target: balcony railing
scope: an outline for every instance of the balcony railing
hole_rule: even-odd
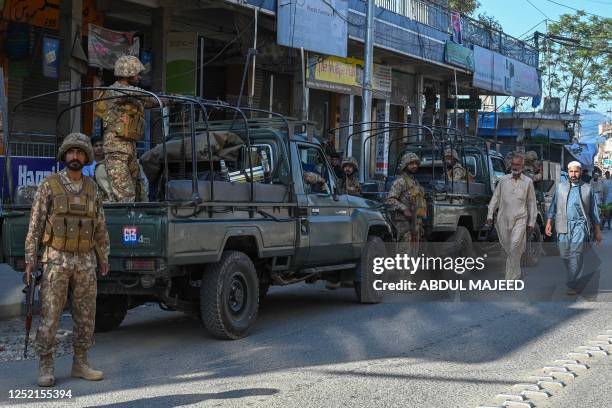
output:
[[[469,45],[477,45],[516,59],[534,67],[538,66],[538,52],[536,48],[503,32],[491,28],[474,19],[464,16],[463,35],[463,42]],[[382,8],[403,16],[451,35],[450,20],[450,10],[439,5],[422,0],[375,0],[375,5]]]

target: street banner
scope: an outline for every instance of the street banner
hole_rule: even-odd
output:
[[[539,78],[536,68],[523,63],[519,61],[478,46],[474,46],[474,56],[475,68],[473,78],[473,86],[482,89],[492,91],[498,94],[509,95],[517,97],[524,96],[536,96],[540,94]]]
[[[380,175],[387,176],[388,173],[389,159],[388,155],[389,151],[389,132],[385,131],[387,132],[377,134],[375,137],[376,141],[376,161],[375,174]],[[386,117],[385,114],[385,104],[380,104],[379,103],[380,107],[377,106],[376,115],[376,120],[379,122],[385,122]]]
[[[454,43],[461,44],[463,43],[462,38],[463,24],[463,20],[459,12],[451,12],[451,20],[452,36],[452,40]]]
[[[347,57],[348,31],[347,17],[349,13],[348,0],[311,0],[307,1],[297,0],[279,0],[277,14],[277,44],[294,48],[303,48],[308,51],[341,57]]]
[[[54,38],[45,36],[43,39],[43,62],[42,60],[43,68],[43,75],[46,77],[56,79],[59,77],[59,52],[60,42],[58,38]]]
[[[116,60],[121,56],[126,55],[139,56],[140,46],[139,38],[135,36],[135,32],[124,32],[111,30],[91,24],[89,25],[88,50],[89,65],[91,66],[113,70]]]

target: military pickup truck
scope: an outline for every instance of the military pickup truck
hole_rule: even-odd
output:
[[[441,242],[450,243],[449,249],[456,254],[473,255],[473,242],[479,242],[482,248],[494,248],[497,241],[495,230],[486,225],[488,205],[498,179],[505,174],[504,158],[498,153],[489,149],[484,139],[462,135],[451,129],[445,128],[427,128],[420,125],[418,135],[406,136],[398,136],[392,139],[390,145],[398,141],[406,148],[398,149],[397,162],[390,166],[390,174],[384,178],[384,188],[379,188],[380,183],[366,182],[363,188],[364,196],[381,201],[385,199],[390,187],[397,175],[399,162],[403,154],[409,151],[415,152],[421,159],[421,164],[416,177],[425,190],[428,207],[428,215],[424,220],[424,241],[436,243]],[[544,204],[543,200],[538,202],[538,213],[535,227],[528,238],[528,244],[522,262],[526,266],[538,264],[542,251],[542,238],[544,234],[545,221]],[[444,161],[444,151],[448,148],[455,149],[460,157],[460,164],[474,176],[464,181],[450,180],[447,174]],[[536,191],[547,191],[552,185],[550,181],[545,180],[534,183]],[[392,131],[406,128],[399,124],[392,123],[386,127]],[[385,127],[381,126],[380,133],[385,131]]]
[[[254,325],[260,303],[270,286],[323,280],[339,287],[354,287],[358,302],[375,303],[381,301],[381,295],[372,289],[372,258],[385,255],[384,241],[391,238],[391,228],[380,209],[380,204],[367,199],[337,194],[337,181],[320,145],[308,140],[304,124],[279,117],[247,120],[242,112],[234,112],[239,118],[214,122],[192,121],[192,128],[181,134],[171,134],[159,152],[168,153],[179,143],[182,159],[174,162],[167,157],[142,156],[143,167],[157,163],[162,172],[157,181],[152,180],[151,201],[128,204],[111,203],[104,206],[111,242],[109,276],[98,276],[97,331],[108,331],[120,325],[128,309],[146,302],[158,302],[163,309],[197,313],[206,329],[216,338],[235,339],[245,336]],[[5,260],[17,270],[24,269],[24,242],[28,223],[30,206],[4,203],[3,238]],[[256,183],[254,174],[263,169],[268,176]],[[232,146],[222,146],[225,140],[237,138],[241,142]],[[216,140],[222,149],[211,152],[210,139]],[[209,103],[207,110],[224,109],[221,105]],[[306,173],[325,182],[305,183],[312,180]],[[228,174],[238,175],[235,182],[228,181]],[[191,112],[203,103],[191,102]],[[262,152],[266,153],[268,169],[263,162]],[[220,157],[226,157],[222,167]]]

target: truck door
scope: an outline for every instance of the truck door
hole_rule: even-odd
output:
[[[317,145],[298,144],[298,153],[307,205],[307,229],[309,236],[308,264],[341,263],[351,258],[352,229],[347,197],[343,195],[333,195],[335,179],[331,176],[332,172],[322,151]]]

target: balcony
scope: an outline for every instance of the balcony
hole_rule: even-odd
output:
[[[450,16],[451,12],[448,8],[423,0],[375,0],[376,31],[374,41],[376,46],[384,48],[413,57],[438,63],[444,63],[444,42],[451,38]],[[538,49],[503,32],[490,29],[474,19],[464,16],[463,37],[464,45],[471,46],[477,45],[513,58],[533,67],[538,67]],[[349,35],[352,39],[363,42],[365,35],[365,17],[366,5],[363,0],[349,0]],[[254,6],[258,6],[270,13],[276,13],[277,0],[239,0]]]
[[[464,16],[463,37],[464,44],[471,46],[476,45],[502,54],[534,67],[538,67],[538,52],[536,48],[503,32],[491,29],[474,19]],[[452,34],[450,27],[450,10],[442,6],[421,0],[375,0],[376,6],[402,16],[450,35]],[[350,4],[355,3],[351,0]]]

